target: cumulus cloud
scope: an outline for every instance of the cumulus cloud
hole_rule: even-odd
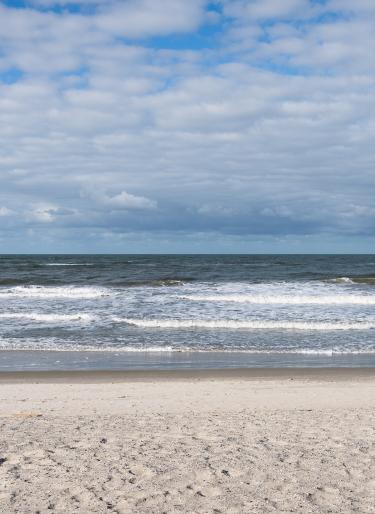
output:
[[[9,209],[6,207],[2,206],[1,208],[0,206],[0,217],[4,217],[9,216],[13,214],[13,211]]]
[[[99,197],[100,202],[114,209],[126,210],[133,209],[140,210],[157,209],[157,202],[146,197],[133,195],[125,191],[121,191],[121,192],[112,196],[108,195],[104,195]]]
[[[162,35],[179,32],[187,32],[193,30],[198,27],[203,18],[203,0],[194,0],[187,2],[184,0],[128,0],[124,2],[114,2],[110,9],[106,9],[97,16],[95,20],[95,25],[100,29],[116,34],[121,34],[127,37],[138,37],[154,35]]]
[[[116,250],[125,249],[133,236],[134,251],[144,249],[135,234],[143,234],[144,241],[163,241],[165,251],[176,251],[176,240],[186,252],[196,237],[201,251],[249,240],[247,250],[262,251],[262,240],[267,248],[309,248],[318,241],[365,241],[368,249],[374,235],[373,213],[375,112],[372,95],[375,84],[375,72],[371,53],[375,37],[373,30],[375,15],[371,2],[288,0],[219,0],[215,2],[173,0],[79,1],[32,0],[23,9],[0,3],[0,47],[0,177],[0,228],[17,251],[27,248],[32,240],[43,239],[47,251],[54,251],[64,239],[64,248],[87,244],[89,249],[100,250],[100,240],[111,241]]]
[[[226,14],[234,18],[247,19],[254,21],[261,19],[273,18],[280,19],[291,16],[295,17],[297,15],[305,17],[314,10],[313,4],[308,0],[284,0],[281,2],[277,0],[235,0],[228,2],[223,2],[225,11]]]
[[[26,212],[26,218],[30,221],[34,221],[44,223],[51,223],[55,221],[60,216],[68,216],[76,213],[71,209],[62,208],[58,206],[51,204],[39,204],[34,206],[33,205],[32,209]]]

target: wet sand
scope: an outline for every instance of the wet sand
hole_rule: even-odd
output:
[[[162,370],[122,370],[84,371],[80,370],[60,371],[32,371],[0,372],[0,383],[74,383],[121,382],[167,380],[204,380],[219,379],[223,380],[234,379],[249,380],[268,379],[292,379],[336,381],[375,379],[375,367],[347,368],[343,367],[337,368],[300,368],[293,367],[289,368],[254,368],[216,369]]]
[[[313,512],[320,513],[373,512],[375,497],[375,369],[266,369],[129,372],[45,372],[0,374],[0,512],[103,513],[107,512],[130,513],[206,513]]]

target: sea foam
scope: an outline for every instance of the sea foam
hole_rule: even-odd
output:
[[[66,314],[58,314],[23,312],[12,312],[10,313],[0,313],[0,319],[11,319],[28,320],[38,322],[56,323],[59,322],[89,322],[93,320],[93,316],[86,313]]]
[[[93,287],[59,286],[61,287],[43,286],[31,285],[33,286],[18,286],[0,289],[0,298],[24,297],[25,298],[54,298],[75,299],[79,298],[84,299],[91,299],[110,295],[109,291],[103,288]]]
[[[94,264],[92,263],[45,263],[44,266],[58,267],[61,266],[91,266]]]
[[[214,329],[254,329],[259,330],[263,329],[302,330],[318,330],[322,331],[333,330],[366,330],[375,328],[375,322],[325,322],[293,321],[243,320],[196,320],[152,319],[148,319],[120,318],[114,317],[112,321],[119,322],[123,322],[134,326],[146,328],[169,328],[178,329],[191,328]]]
[[[375,305],[375,296],[365,295],[326,295],[318,296],[296,295],[292,296],[282,295],[273,295],[232,294],[228,295],[188,295],[180,297],[186,300],[204,302],[232,302],[239,303],[262,304],[307,305],[305,304],[316,305]]]

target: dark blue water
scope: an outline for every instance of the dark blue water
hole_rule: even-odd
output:
[[[176,256],[171,255],[75,256],[0,256],[0,369],[33,369],[178,367],[273,366],[359,366],[372,365],[375,361],[375,256],[244,255]]]

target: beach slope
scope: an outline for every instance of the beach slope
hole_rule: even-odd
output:
[[[5,373],[0,375],[0,511],[10,513],[107,513],[251,513],[270,512],[327,513],[374,512],[375,496],[375,370],[352,370],[257,370],[133,373]]]

